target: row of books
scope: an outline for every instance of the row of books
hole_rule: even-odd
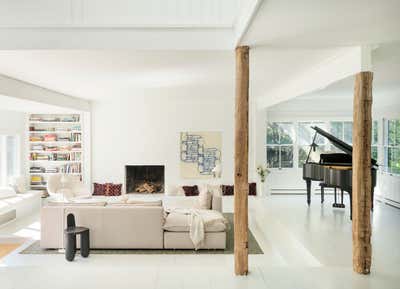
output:
[[[53,167],[48,167],[34,166],[30,167],[30,173],[33,174],[53,173],[81,173],[81,165],[79,164],[70,164],[61,166]],[[32,181],[32,176],[31,178],[31,183]]]
[[[81,159],[81,152],[72,152],[70,153],[53,153],[49,154],[35,153],[31,153],[30,156],[30,160],[37,161],[35,160],[50,161],[80,161]]]
[[[32,125],[29,127],[29,131],[31,132],[35,132],[52,131],[56,131],[62,133],[68,133],[72,131],[79,131],[81,130],[81,126],[79,125],[74,125],[71,127],[39,127]]]
[[[30,141],[33,142],[52,142],[61,141],[59,142],[65,141],[69,141],[80,142],[82,138],[81,137],[81,133],[72,133],[68,136],[60,136],[55,134],[35,135],[31,135],[30,137]]]
[[[79,115],[58,116],[51,116],[35,115],[31,115],[30,117],[30,121],[50,122],[79,122],[80,117],[79,116]]]
[[[31,146],[31,150],[38,151],[56,152],[57,151],[68,151],[81,150],[81,144],[79,143],[71,145],[50,145],[36,144],[32,144]]]

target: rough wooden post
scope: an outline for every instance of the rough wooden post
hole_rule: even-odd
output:
[[[352,224],[353,242],[353,270],[358,273],[363,274],[369,274],[371,265],[371,225],[370,221],[371,201],[371,138],[372,116],[371,108],[372,104],[372,88],[373,72],[361,72],[356,75],[355,82],[353,112],[353,167],[352,174],[353,214]]]
[[[249,126],[248,122],[249,104],[249,47],[246,46],[236,47],[236,90],[235,113],[235,145],[234,160],[235,164],[234,187],[234,240],[235,272],[236,275],[247,275],[248,271],[248,193],[249,189],[248,184],[248,142]]]

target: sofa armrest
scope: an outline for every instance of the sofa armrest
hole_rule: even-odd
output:
[[[57,207],[51,207],[45,206],[47,207],[42,207],[41,212],[41,235],[40,246],[43,248],[63,248],[63,242],[64,234],[63,236],[64,224],[64,207],[61,206]]]

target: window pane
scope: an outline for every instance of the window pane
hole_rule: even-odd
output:
[[[284,168],[292,168],[293,166],[293,147],[291,146],[281,146],[281,167]]]
[[[378,123],[377,121],[373,121],[372,124],[372,139],[371,141],[373,145],[377,145],[378,143]]]
[[[343,123],[341,122],[330,122],[330,133],[336,137],[342,140],[343,140]]]
[[[280,144],[291,144],[293,143],[294,133],[294,128],[292,123],[279,123],[280,133]]]
[[[298,127],[298,144],[301,145],[309,145],[312,143],[312,139],[315,131],[312,128],[311,130],[312,123],[310,122],[299,122]]]
[[[343,135],[344,133],[343,141],[349,144],[352,144],[352,122],[343,122]]]
[[[400,148],[390,148],[389,146],[388,151],[388,163],[389,171],[393,173],[399,174],[400,172]]]
[[[6,139],[6,147],[7,155],[6,159],[7,173],[7,178],[9,181],[9,178],[15,176],[17,173],[17,140],[15,136],[7,136]]]
[[[278,123],[268,123],[267,130],[267,144],[279,144],[279,128]]]
[[[396,120],[395,123],[396,121],[396,145],[400,145],[400,120]]]
[[[303,165],[306,161],[308,153],[310,149],[310,147],[308,146],[301,146],[300,148],[299,146],[298,157],[298,164],[299,168],[302,168]]]
[[[323,136],[319,134],[317,134],[316,140],[315,142],[320,145],[322,144],[326,144],[327,139]],[[325,131],[327,131],[326,124],[322,122],[315,122],[314,121],[313,126],[316,126],[324,130]]]
[[[372,146],[371,149],[371,158],[377,160],[378,160],[378,147],[376,146]]]
[[[388,123],[388,145],[396,145],[396,120],[389,120]]]
[[[275,168],[279,168],[279,146],[267,146],[267,163],[268,167]]]

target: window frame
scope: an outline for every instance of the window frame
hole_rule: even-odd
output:
[[[11,134],[0,134],[0,186],[8,186],[11,177],[15,177],[19,175],[21,170],[21,140],[19,135]],[[9,160],[7,138],[11,137],[15,138],[15,146],[14,151],[15,155],[13,157],[13,162],[15,163],[13,167],[13,172],[9,172],[8,164]]]
[[[389,153],[389,149],[393,149],[400,150],[400,141],[399,143],[391,144],[389,142],[389,122],[394,121],[399,122],[395,125],[400,127],[400,119],[398,118],[393,118],[389,119],[384,119],[384,129],[383,138],[384,136],[383,147],[384,169],[384,172],[395,175],[400,175],[400,169],[397,171],[393,171],[393,170],[389,165],[389,159],[388,157]],[[395,135],[395,139],[396,141],[396,137]],[[397,126],[396,129],[397,131]]]

